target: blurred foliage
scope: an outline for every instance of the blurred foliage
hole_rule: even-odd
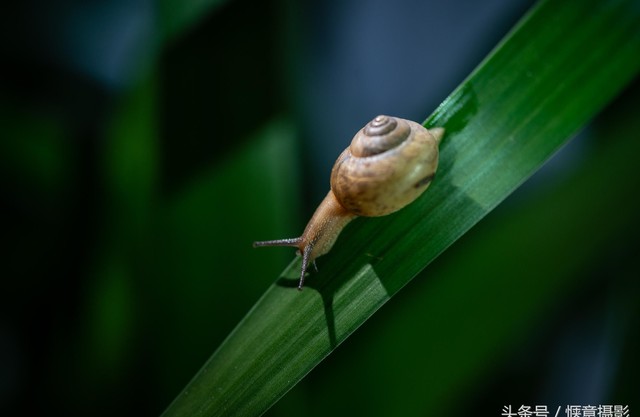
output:
[[[258,238],[296,235],[302,228],[300,185],[304,174],[297,162],[295,104],[287,103],[287,85],[282,78],[293,64],[283,57],[283,44],[289,45],[281,18],[290,14],[286,2],[162,1],[155,16],[152,2],[138,2],[136,10],[154,22],[137,50],[156,51],[145,55],[115,83],[70,59],[63,40],[80,46],[94,26],[126,34],[128,26],[95,19],[106,14],[103,2],[24,2],[9,6],[0,34],[4,61],[0,87],[0,185],[4,211],[2,272],[5,288],[0,319],[0,411],[3,415],[28,414],[64,415],[160,414],[292,258],[290,250],[253,251],[249,243]],[[563,172],[540,173],[445,253],[270,411],[269,415],[372,414],[498,413],[504,403],[564,404],[585,398],[567,391],[568,387],[589,389],[585,381],[602,381],[601,402],[630,403],[636,393],[639,286],[634,243],[638,230],[638,177],[633,170],[637,147],[637,83],[588,128],[578,161],[562,161]],[[92,54],[105,57],[110,46],[98,43]],[[604,379],[588,373],[594,363],[603,368]],[[82,26],[76,33],[63,17],[70,15]]]
[[[170,40],[171,38],[182,35],[186,31],[199,23],[199,20],[205,18],[214,8],[219,6],[224,3],[224,0],[160,0],[158,4],[159,20],[161,27],[162,38]]]

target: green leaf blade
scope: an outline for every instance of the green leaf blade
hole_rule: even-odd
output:
[[[382,218],[356,220],[348,226],[330,254],[320,260],[320,272],[310,277],[303,293],[294,290],[301,262],[296,258],[268,290],[164,414],[170,416],[259,415],[272,405],[410,280],[521,184],[614,97],[640,70],[640,11],[632,1],[605,1],[565,2],[558,0],[543,2],[528,15],[465,82],[444,102],[426,122],[426,126],[443,126],[448,130],[441,148],[441,161],[436,180],[424,196],[399,213]]]

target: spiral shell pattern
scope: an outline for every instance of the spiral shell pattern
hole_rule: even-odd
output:
[[[430,131],[419,124],[408,120],[386,116],[377,116],[355,135],[350,145],[340,156],[333,167],[331,175],[331,188],[340,204],[356,215],[373,217],[386,215],[401,209],[419,197],[428,187],[436,172],[438,161],[438,145],[443,131]]]

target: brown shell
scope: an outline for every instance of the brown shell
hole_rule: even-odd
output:
[[[357,133],[349,146],[340,156],[333,167],[331,175],[331,188],[337,199],[347,210],[356,215],[373,217],[386,215],[401,209],[416,199],[426,190],[435,174],[438,162],[438,143],[443,134],[443,129],[428,130],[419,124],[408,120],[386,116],[378,116]]]

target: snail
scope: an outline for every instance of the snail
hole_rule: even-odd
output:
[[[355,135],[349,147],[342,152],[332,169],[329,192],[317,209],[300,237],[287,239],[254,242],[252,247],[277,246],[289,246],[298,248],[298,253],[302,255],[302,268],[298,288],[303,289],[307,267],[317,258],[329,252],[342,230],[350,221],[359,216],[372,217],[384,216],[397,211],[411,203],[425,191],[434,177],[438,163],[438,145],[444,134],[444,128],[427,129],[418,123],[404,119],[381,115],[371,121]]]

